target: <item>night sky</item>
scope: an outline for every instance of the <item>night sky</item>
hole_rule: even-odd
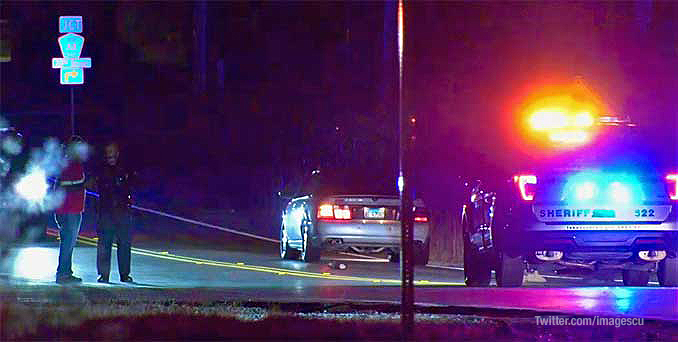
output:
[[[348,164],[382,178],[396,177],[396,84],[395,5],[391,3],[261,2],[205,3],[205,50],[199,49],[199,3],[27,3],[3,2],[0,18],[8,20],[1,33],[12,45],[12,62],[1,64],[1,113],[28,135],[38,131],[62,137],[68,124],[69,89],[58,84],[58,70],[50,69],[51,58],[59,56],[57,23],[59,15],[83,15],[85,42],[82,56],[93,58],[93,69],[85,70],[85,85],[76,88],[77,132],[95,144],[112,135],[124,141],[129,162],[147,176],[151,197],[153,192],[178,192],[197,206],[246,209],[276,207],[275,191],[295,186],[303,174],[315,167],[330,168]],[[627,115],[652,130],[655,143],[664,143],[675,156],[678,103],[678,3],[575,3],[415,2],[406,4],[404,111],[417,117],[417,192],[434,207],[448,208],[459,176],[512,169],[531,160],[516,131],[516,107],[522,97],[545,84],[570,83],[579,75],[615,113]],[[201,65],[204,69],[205,83],[199,83]]]

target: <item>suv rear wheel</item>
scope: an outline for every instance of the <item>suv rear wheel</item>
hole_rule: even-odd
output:
[[[475,287],[485,287],[489,286],[491,278],[491,268],[490,259],[485,255],[479,254],[476,249],[471,246],[467,234],[464,234],[464,249],[463,253],[464,269],[464,273],[466,286]]]
[[[659,262],[657,273],[658,280],[660,285],[666,287],[674,287],[678,286],[678,258],[675,254],[669,255],[663,260]]]
[[[524,275],[525,267],[522,255],[513,255],[506,252],[499,252],[498,254],[496,272],[496,281],[498,287],[518,287],[522,285]]]

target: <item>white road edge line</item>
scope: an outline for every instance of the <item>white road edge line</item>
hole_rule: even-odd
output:
[[[427,264],[426,266],[428,267],[435,268],[443,269],[456,270],[463,271],[464,269],[463,267],[447,266],[431,264]]]
[[[648,284],[657,285],[661,285],[657,282],[650,281],[649,283],[648,281]],[[616,282],[623,282],[623,280],[617,279],[613,280]]]
[[[584,280],[584,278],[578,277],[562,276],[544,275],[540,275],[546,278],[564,279],[571,280]]]
[[[360,259],[340,258],[324,258],[323,256],[322,260],[325,261],[338,261],[353,262],[382,263],[388,263],[389,261],[385,259]]]

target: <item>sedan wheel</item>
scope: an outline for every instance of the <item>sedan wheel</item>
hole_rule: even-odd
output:
[[[303,232],[302,235],[303,242],[302,240],[301,260],[305,262],[314,262],[320,260],[320,250],[312,245],[310,238],[309,230],[307,224],[301,227]]]
[[[394,251],[390,251],[387,256],[387,259],[392,263],[399,263],[400,261],[400,255],[399,253]]]
[[[280,244],[279,242],[280,250],[280,255],[281,259],[288,260],[296,259],[298,256],[298,251],[290,248],[289,246],[287,234],[285,230],[284,226],[281,226],[280,233]]]
[[[417,247],[415,247],[414,261],[415,265],[420,265],[425,266],[428,264],[430,256],[430,240],[427,239],[421,246]]]

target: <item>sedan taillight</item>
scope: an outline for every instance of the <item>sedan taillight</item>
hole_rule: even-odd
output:
[[[427,209],[420,207],[418,207],[414,209],[414,222],[421,223],[426,223],[429,221],[430,213]]]
[[[347,220],[351,220],[351,212],[348,206],[342,206],[328,204],[324,204],[319,206],[317,213],[318,219],[328,219]]]
[[[320,206],[319,207],[317,213],[317,218],[321,219],[325,218],[326,219],[333,219],[334,217],[333,210],[333,206],[329,204],[324,204]]]
[[[350,220],[351,218],[351,212],[348,206],[341,207],[337,206],[334,206],[334,218],[337,219]]]
[[[678,200],[678,174],[668,174],[666,177],[667,182],[668,180],[669,186],[669,195],[671,200]]]

